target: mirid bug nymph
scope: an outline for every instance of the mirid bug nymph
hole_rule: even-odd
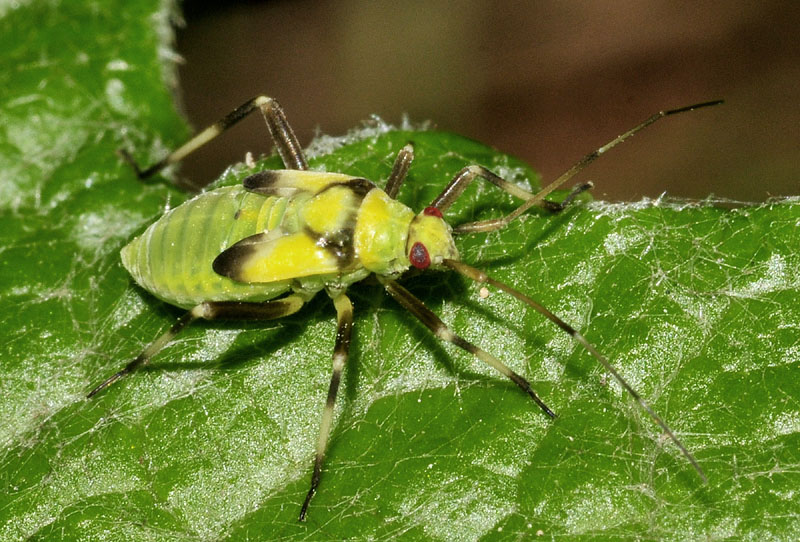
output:
[[[696,460],[668,426],[612,366],[578,331],[527,295],[460,261],[453,235],[499,230],[535,205],[559,212],[591,184],[578,185],[559,205],[545,198],[602,154],[663,117],[721,103],[714,101],[660,112],[586,156],[535,195],[477,165],[461,169],[429,206],[417,213],[395,199],[414,157],[411,143],[400,149],[383,191],[367,179],[336,173],[309,171],[306,158],[278,103],[266,95],[251,99],[152,166],[141,170],[128,152],[119,152],[141,178],[148,177],[191,153],[255,110],[261,111],[286,169],[262,171],[245,178],[242,185],[218,188],[199,195],[166,213],[121,250],[122,264],[141,287],[165,302],[189,310],[166,332],[144,349],[135,359],[89,392],[89,398],[149,361],[184,328],[196,319],[275,319],[295,313],[321,289],[334,301],[338,322],[330,384],[321,420],[310,486],[298,516],[303,521],[319,484],[340,380],[350,346],[353,309],[345,290],[352,284],[374,274],[388,293],[441,339],[462,348],[510,379],[550,417],[556,416],[531,387],[528,381],[494,356],[455,334],[424,304],[396,281],[409,269],[451,269],[483,285],[493,286],[533,308],[579,342],[620,384],[678,448],[704,481],[706,477]],[[507,216],[451,227],[442,216],[473,180],[482,179],[524,201]]]

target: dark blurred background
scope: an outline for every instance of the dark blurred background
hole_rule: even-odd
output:
[[[665,192],[676,197],[701,198],[709,194],[741,201],[761,201],[770,196],[800,194],[800,7],[799,1],[715,2],[631,1],[564,2],[556,0],[529,2],[467,1],[388,2],[363,0],[184,2],[185,27],[177,31],[177,50],[185,60],[180,69],[181,95],[187,116],[197,129],[211,123],[248,98],[263,92],[280,100],[303,145],[308,143],[316,131],[338,136],[374,114],[396,124],[406,112],[413,121],[432,120],[438,129],[457,132],[523,158],[549,180],[570,167],[579,157],[661,109],[724,97],[726,105],[664,120],[592,165],[581,177],[596,181],[595,197],[612,200],[632,200]],[[261,116],[254,115],[185,162],[182,175],[200,183],[213,179],[229,164],[243,159],[245,152],[265,153],[271,145]]]

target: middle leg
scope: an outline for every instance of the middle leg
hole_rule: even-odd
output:
[[[399,192],[400,187],[406,176],[414,156],[413,143],[408,143],[399,151],[395,160],[392,171],[387,181],[385,188],[385,192],[394,200]]]
[[[310,488],[302,506],[299,517],[299,521],[305,521],[310,502],[316,491],[320,481],[322,466],[333,419],[334,407],[343,369],[349,353],[353,318],[352,305],[349,298],[342,292],[333,300],[337,313],[338,327],[333,357],[333,368],[326,402],[323,412],[315,454],[315,459]]]

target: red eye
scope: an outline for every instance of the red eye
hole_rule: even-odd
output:
[[[423,214],[427,216],[435,216],[439,218],[443,218],[443,216],[441,212],[438,208],[433,206],[428,206],[430,207],[426,207],[423,211]]]
[[[429,254],[425,246],[420,242],[416,242],[412,247],[409,256],[410,261],[413,266],[419,269],[426,269],[431,264]]]

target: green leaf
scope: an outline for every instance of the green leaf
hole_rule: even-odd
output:
[[[156,53],[162,49],[167,19],[155,1],[108,8],[104,3],[36,3],[4,11],[0,26],[3,130],[0,134],[0,319],[3,344],[0,387],[0,539],[119,540],[228,539],[526,539],[541,534],[568,540],[604,539],[799,538],[800,445],[799,243],[800,203],[788,200],[731,209],[708,202],[645,201],[633,204],[580,203],[559,215],[532,212],[502,232],[458,238],[463,259],[538,299],[584,333],[670,424],[705,469],[710,482],[705,486],[676,449],[583,349],[552,324],[497,291],[483,299],[477,286],[448,273],[425,274],[403,282],[460,334],[498,356],[527,378],[560,418],[550,421],[514,385],[456,348],[441,343],[372,283],[351,288],[356,314],[354,338],[321,485],[303,525],[296,520],[310,480],[313,450],[330,374],[335,327],[333,306],[323,293],[294,317],[269,323],[201,322],[189,328],[147,367],[88,401],[85,392],[122,366],[181,313],[135,286],[119,263],[118,250],[165,209],[186,197],[165,184],[142,184],[113,154],[126,145],[145,163],[160,157],[188,134],[172,103]],[[461,166],[480,162],[514,182],[539,184],[527,165],[451,133],[391,131],[373,124],[343,140],[323,139],[312,167],[385,180],[397,150],[413,139],[417,156],[399,199],[417,209],[427,205]],[[455,223],[499,215],[513,208],[514,200],[490,186],[475,184],[447,215]],[[238,183],[249,171],[239,164],[218,182]],[[280,167],[273,157],[257,167]]]

